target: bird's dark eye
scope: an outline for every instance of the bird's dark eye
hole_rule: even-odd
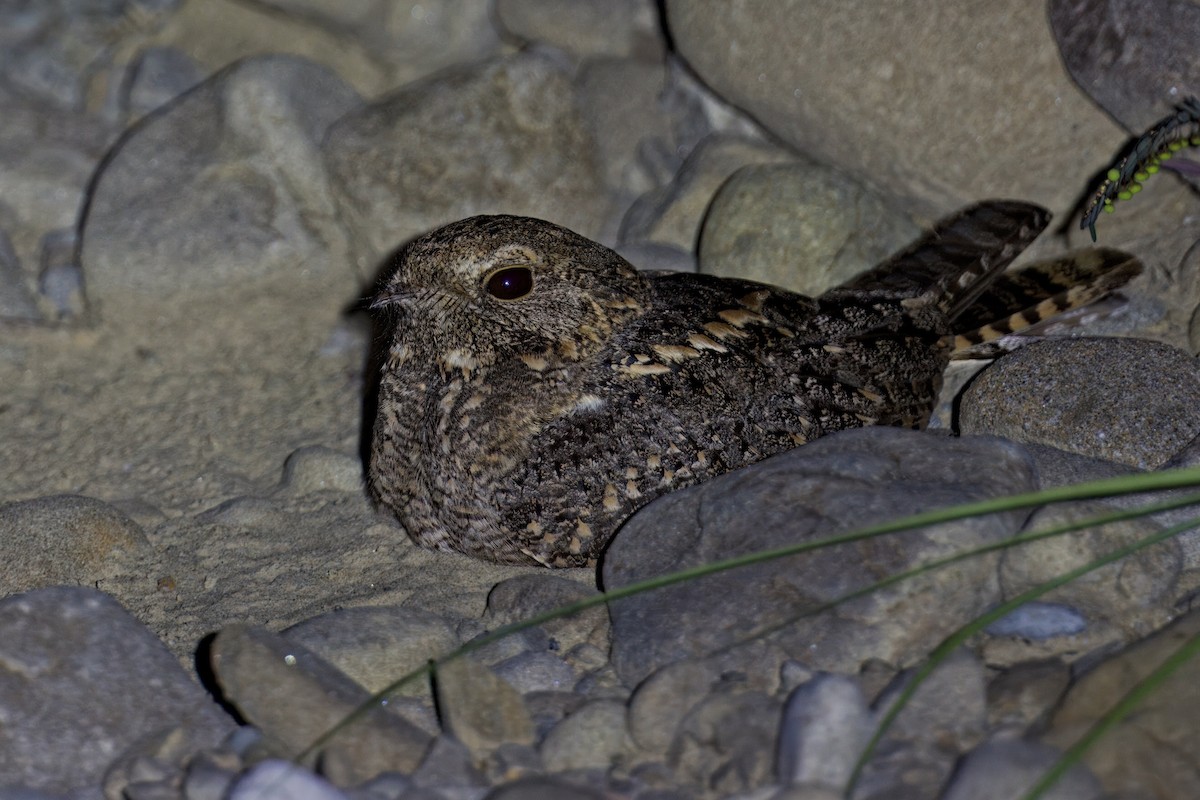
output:
[[[501,268],[489,275],[486,280],[485,286],[488,293],[497,299],[506,300],[514,300],[523,297],[531,292],[533,287],[533,274],[530,268],[522,266]]]

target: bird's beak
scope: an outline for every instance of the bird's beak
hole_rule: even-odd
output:
[[[406,293],[396,292],[382,292],[370,301],[368,308],[373,311],[402,303],[408,296]]]

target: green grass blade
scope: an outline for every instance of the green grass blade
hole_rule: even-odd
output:
[[[1087,733],[1061,755],[1020,800],[1037,800],[1065,774],[1102,736],[1136,708],[1143,700],[1155,691],[1175,672],[1200,653],[1200,633],[1190,639],[1167,658],[1154,670],[1122,697],[1116,705],[1097,720]]]
[[[467,655],[507,636],[602,604],[720,572],[831,546],[981,515],[1033,508],[1048,504],[1167,490],[1200,485],[1200,468],[1194,467],[1150,473],[1141,473],[972,502],[921,513],[837,535],[739,556],[639,581],[503,626],[400,678],[379,691],[294,758],[299,761],[311,756],[341,731],[401,689],[431,673],[436,666]]]
[[[978,556],[1045,539],[1128,520],[1140,518],[1193,505],[1200,505],[1200,494],[1190,494],[1174,500],[1146,506],[1126,509],[1036,531],[1025,532],[1001,541],[993,542],[946,556],[891,575],[876,582],[803,610],[790,618],[718,648],[713,652],[722,652],[772,634],[789,626],[802,619],[821,613],[839,605],[899,583],[913,577]]]
[[[1200,526],[1200,518],[1194,518],[1142,538],[1137,541],[1116,549],[1096,559],[1031,588],[971,621],[943,641],[929,656],[900,693],[880,722],[860,757],[845,790],[846,797],[850,795],[862,772],[883,737],[920,686],[938,666],[968,639],[1021,606],[1084,575],[1120,560],[1127,556]]]

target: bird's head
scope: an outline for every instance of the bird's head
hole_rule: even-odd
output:
[[[396,311],[396,343],[428,342],[446,363],[465,360],[487,365],[507,356],[544,357],[550,360],[578,360],[603,347],[620,321],[642,310],[646,287],[638,272],[615,252],[560,226],[537,219],[512,216],[478,216],[456,222],[417,239],[401,252],[396,269],[384,282],[371,308]]]

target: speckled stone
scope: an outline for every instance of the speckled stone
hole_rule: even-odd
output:
[[[119,510],[97,499],[73,495],[58,495],[0,505],[0,587],[7,593],[64,584],[95,585],[121,572],[124,564],[146,547],[147,542],[141,527]]]
[[[998,435],[1018,441],[1042,444],[1090,457],[1108,459],[1143,469],[1158,468],[1200,433],[1200,367],[1194,357],[1177,348],[1147,340],[1123,338],[1054,338],[1031,344],[996,361],[975,380],[961,398],[960,422],[963,433]]]

